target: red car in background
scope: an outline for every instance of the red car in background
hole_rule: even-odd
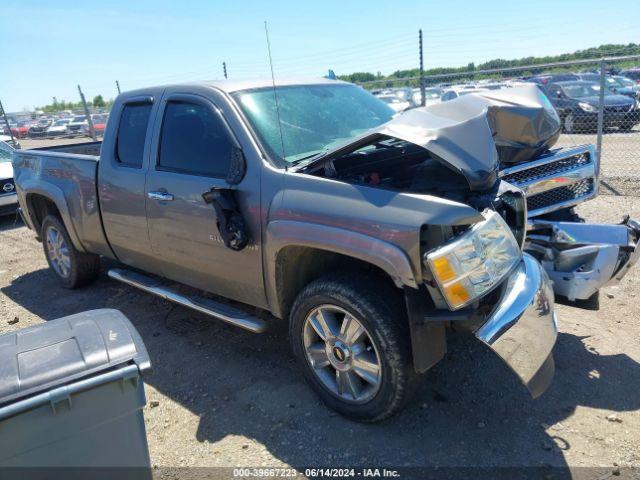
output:
[[[103,136],[106,126],[108,118],[108,115],[97,114],[92,116],[92,121],[94,129],[96,136]],[[90,136],[89,126],[87,124],[82,126],[83,134]]]
[[[20,139],[20,138],[24,138],[26,137],[31,126],[30,122],[25,122],[21,121],[16,124],[16,125],[11,127],[11,132],[14,137]]]

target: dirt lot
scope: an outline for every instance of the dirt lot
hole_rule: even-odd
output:
[[[94,285],[74,292],[61,289],[47,268],[41,249],[32,232],[10,218],[0,219],[0,334],[84,310],[106,307],[121,309],[138,328],[150,352],[154,373],[147,379],[147,399],[158,403],[144,408],[152,462],[156,466],[374,466],[568,466],[587,473],[577,467],[602,467],[598,474],[579,478],[605,478],[624,466],[640,466],[640,270],[636,267],[619,286],[605,289],[598,312],[558,306],[560,333],[555,351],[557,370],[553,385],[544,396],[534,402],[498,359],[470,338],[450,336],[447,358],[425,377],[423,390],[404,413],[380,425],[355,424],[329,412],[306,386],[290,355],[282,325],[262,336],[243,332],[107,279],[104,273]],[[640,203],[633,198],[603,196],[582,207],[582,212],[597,220],[616,221],[624,211],[640,217]]]

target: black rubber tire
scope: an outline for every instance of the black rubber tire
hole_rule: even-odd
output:
[[[619,131],[624,132],[629,132],[634,128],[635,124],[633,123],[624,123],[619,127]]]
[[[328,407],[349,419],[362,422],[375,422],[383,420],[393,415],[403,408],[412,396],[420,376],[416,374],[412,361],[409,328],[401,293],[393,287],[388,287],[381,279],[363,274],[355,273],[351,275],[328,275],[312,282],[301,291],[294,302],[290,315],[289,334],[293,353],[301,366],[306,380]],[[307,360],[304,348],[303,333],[305,318],[316,307],[323,304],[331,304],[341,307],[361,321],[370,333],[381,358],[382,370],[381,386],[377,394],[368,402],[361,404],[354,404],[343,401],[326,389],[316,376]]]
[[[74,246],[64,224],[60,218],[54,215],[48,215],[43,221],[41,227],[41,235],[44,253],[50,268],[62,286],[69,289],[75,289],[81,287],[90,283],[96,279],[100,272],[100,257],[95,254],[80,252]],[[49,226],[53,226],[62,234],[67,245],[71,262],[71,268],[70,273],[67,278],[58,274],[51,264],[46,243],[46,231]]]

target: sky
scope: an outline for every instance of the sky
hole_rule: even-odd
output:
[[[245,1],[191,0],[82,0],[1,0],[0,17],[0,99],[9,113],[50,103],[52,98],[79,101],[77,86],[81,85],[87,99],[100,94],[106,99],[117,96],[115,81],[119,80],[122,90],[159,84],[223,78],[222,61],[226,62],[229,78],[250,78],[270,76],[264,22],[268,22],[275,77],[320,77],[330,68],[339,74],[363,71],[387,74],[399,69],[418,67],[417,29],[423,29],[425,68],[466,65],[496,58],[508,59],[570,52],[603,44],[640,42],[640,17],[636,13],[638,0],[618,0],[613,3],[592,0],[478,1],[443,0],[437,1],[404,0],[400,2],[329,0],[316,1],[292,0]]]

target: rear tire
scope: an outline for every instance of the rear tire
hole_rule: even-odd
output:
[[[397,413],[410,399],[419,378],[413,367],[408,325],[402,295],[392,287],[386,285],[377,278],[356,273],[352,275],[330,275],[312,282],[303,289],[295,300],[290,316],[290,340],[293,352],[302,368],[306,380],[327,406],[344,416],[357,421],[370,422],[380,421]],[[318,331],[323,331],[325,339]],[[324,329],[320,325],[330,326]]]
[[[45,256],[50,267],[63,287],[70,289],[75,289],[90,283],[96,279],[100,271],[100,257],[97,255],[78,251],[73,245],[65,226],[59,217],[50,214],[43,220],[41,228],[41,235]]]

